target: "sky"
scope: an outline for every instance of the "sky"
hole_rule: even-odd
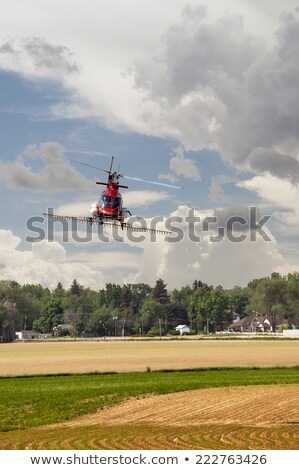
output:
[[[143,282],[153,285],[161,277],[170,289],[179,288],[199,279],[213,286],[244,286],[253,279],[268,276],[274,271],[284,274],[299,270],[298,238],[299,126],[299,0],[257,0],[75,0],[29,0],[25,2],[0,0],[0,279],[12,279],[22,284],[39,283],[53,290],[60,281],[67,289],[75,277],[81,285],[97,290],[109,282],[121,284]],[[71,223],[51,222],[42,216],[50,209],[61,215],[88,216],[90,204],[98,200],[101,189],[95,182],[106,178],[105,173],[70,161],[76,160],[101,168],[109,168],[111,156],[115,156],[115,169],[126,175],[182,187],[178,189],[122,179],[130,188],[122,190],[124,204],[133,214],[135,225],[143,218],[148,226],[171,229],[172,236],[143,236],[80,226],[74,234]]]

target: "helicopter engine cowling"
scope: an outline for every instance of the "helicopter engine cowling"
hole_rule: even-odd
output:
[[[90,207],[90,212],[93,217],[95,217],[99,215],[99,207],[97,203],[92,203]]]

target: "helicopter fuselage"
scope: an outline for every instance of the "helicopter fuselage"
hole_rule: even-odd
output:
[[[121,195],[118,189],[120,186],[119,184],[111,181],[107,183],[96,182],[99,184],[103,184],[107,186],[106,190],[102,191],[99,201],[96,203],[92,203],[90,207],[90,212],[94,219],[95,218],[112,220],[116,220],[123,223],[125,218],[127,214],[127,210],[123,210],[123,200]]]

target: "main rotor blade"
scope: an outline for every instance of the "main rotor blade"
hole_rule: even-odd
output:
[[[169,184],[165,183],[158,182],[152,181],[147,180],[136,177],[132,177],[125,175],[122,174],[121,176],[127,179],[130,179],[136,181],[148,183],[157,185],[162,186],[163,186],[176,189],[182,189],[182,187]]]
[[[118,173],[117,176],[122,177],[135,181],[143,182],[152,184],[166,187],[176,189],[182,189],[182,187],[165,183],[158,182],[146,180],[141,178],[128,176],[123,174]],[[114,156],[113,158],[112,156],[111,167],[110,165],[110,170],[102,169],[98,167],[79,161],[71,159],[67,159],[70,161],[81,164],[94,169],[106,172],[110,175],[112,172],[111,170]]]
[[[81,164],[82,165],[84,165],[98,170],[103,171],[109,174],[112,173],[108,170],[99,168],[89,164],[82,162],[71,159],[67,159],[70,161]]]

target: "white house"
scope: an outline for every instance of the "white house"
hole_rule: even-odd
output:
[[[185,333],[190,333],[190,327],[186,325],[178,325],[175,329],[175,330],[180,332],[180,335],[187,334]]]

